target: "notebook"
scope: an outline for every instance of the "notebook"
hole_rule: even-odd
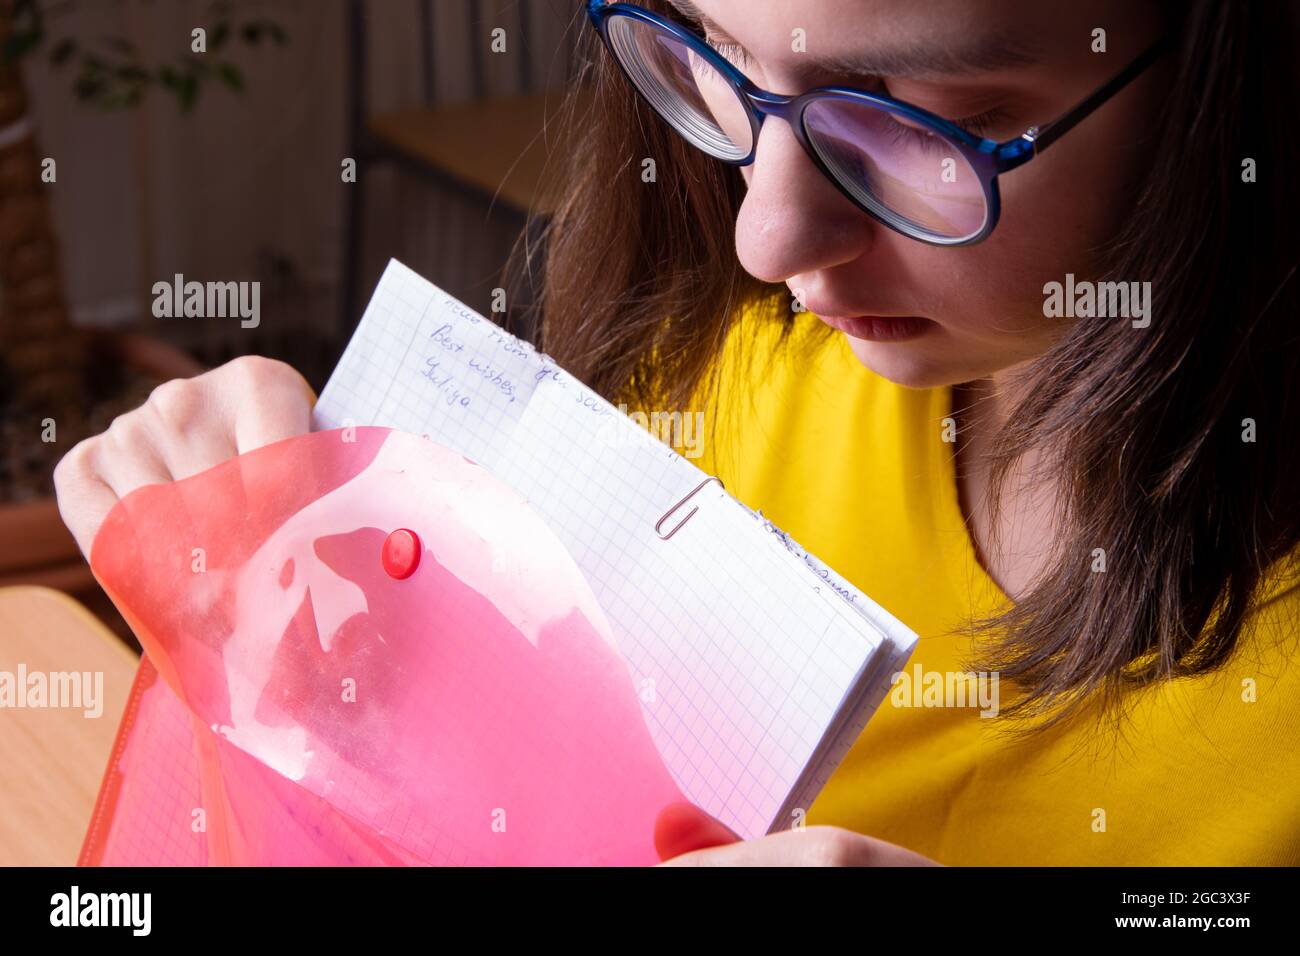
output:
[[[524,497],[564,544],[602,607],[633,682],[650,737],[682,794],[747,838],[797,825],[886,694],[917,641],[914,633],[766,519],[731,496],[723,486],[524,341],[515,338],[394,259],[389,263],[349,344],[315,406],[313,429],[382,426],[428,437],[481,465]]]

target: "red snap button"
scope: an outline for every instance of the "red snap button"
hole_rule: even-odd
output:
[[[385,541],[382,550],[382,561],[385,571],[393,578],[400,580],[410,577],[417,568],[420,560],[421,544],[417,534],[407,529],[398,529],[390,534]]]

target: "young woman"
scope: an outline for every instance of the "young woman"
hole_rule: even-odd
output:
[[[662,852],[680,862],[1300,864],[1300,675],[1293,661],[1300,609],[1294,561],[1300,541],[1300,399],[1296,376],[1300,304],[1294,7],[1270,3],[987,0],[818,0],[797,4],[677,0],[591,9],[589,82],[597,99],[574,153],[566,201],[548,226],[542,306],[543,347],[607,396],[651,409],[709,412],[705,467],[921,635],[907,670],[797,831],[743,842],[686,807],[661,820]],[[56,474],[61,510],[85,550],[113,501],[141,484],[178,478],[308,427],[311,389],[287,367],[253,357],[159,389],[145,406],[70,452]],[[951,694],[965,672],[978,675],[978,701]]]

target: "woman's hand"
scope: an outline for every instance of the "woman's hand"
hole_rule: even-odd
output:
[[[197,474],[231,457],[310,430],[310,414],[316,398],[306,380],[288,364],[259,356],[244,356],[194,378],[172,380],[156,387],[142,407],[117,417],[105,432],[79,442],[61,459],[53,474],[60,514],[87,559],[97,530],[115,503],[139,486],[171,481]]]
[[[655,844],[664,865],[675,866],[934,866],[939,864],[904,848],[842,828],[826,826],[810,826],[799,830],[785,831],[750,840],[742,840],[721,822],[691,804],[675,804],[662,811],[656,823]]]

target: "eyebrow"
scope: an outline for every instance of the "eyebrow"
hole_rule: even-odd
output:
[[[993,36],[973,37],[956,46],[905,45],[892,49],[882,49],[842,55],[808,56],[810,61],[828,72],[900,78],[939,74],[955,76],[1023,67],[1039,62],[1040,57],[1035,50],[1006,38]],[[666,0],[684,18],[694,22],[721,42],[743,46],[709,18],[690,0]]]

